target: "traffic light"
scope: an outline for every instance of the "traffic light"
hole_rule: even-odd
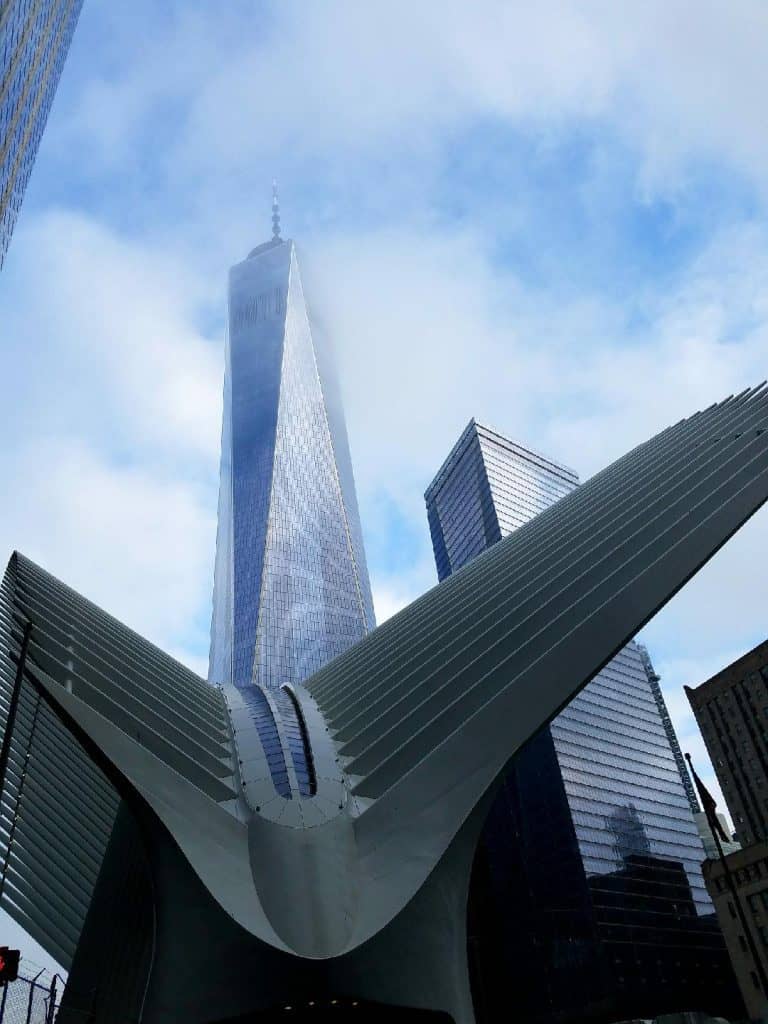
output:
[[[10,949],[6,946],[0,946],[0,985],[17,979],[20,956],[20,951],[16,949]]]

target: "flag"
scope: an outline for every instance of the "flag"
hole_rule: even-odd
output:
[[[710,827],[713,833],[725,842],[731,842],[730,838],[726,833],[716,813],[716,801],[697,774],[693,766],[690,754],[685,753],[686,758],[694,780],[695,785]]]

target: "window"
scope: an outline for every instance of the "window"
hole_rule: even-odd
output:
[[[760,988],[759,980],[755,971],[750,971],[750,975],[754,988],[759,990]]]
[[[728,907],[731,917],[734,918],[736,917],[736,911],[735,911],[733,903],[730,901],[728,901]]]
[[[747,943],[743,935],[739,934],[738,939],[739,937],[739,943],[742,951],[747,953],[748,949]]]
[[[764,948],[768,948],[768,929],[764,926],[758,927],[758,931],[760,938],[761,943]]]

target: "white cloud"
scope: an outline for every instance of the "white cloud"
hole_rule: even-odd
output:
[[[405,228],[316,242],[312,253],[322,269],[313,282],[339,348],[350,433],[365,521],[369,531],[384,528],[393,502],[418,547],[420,571],[390,572],[383,560],[375,560],[374,591],[379,619],[389,616],[433,582],[422,493],[468,419],[473,415],[577,468],[583,479],[672,422],[764,378],[768,361],[768,259],[765,232],[751,227],[725,231],[693,262],[673,291],[646,300],[645,327],[640,333],[627,327],[621,310],[607,301],[562,303],[557,294],[527,291],[513,275],[487,263],[475,236],[460,232],[423,237]],[[768,512],[762,510],[643,631],[659,666],[675,723],[697,752],[702,775],[717,788],[681,687],[698,684],[762,638],[765,632],[765,586],[754,553],[768,549]]]
[[[138,444],[159,454],[171,451],[209,460],[217,456],[221,402],[222,359],[220,346],[202,337],[195,321],[210,295],[210,286],[194,278],[194,263],[186,264],[174,253],[148,240],[131,240],[86,216],[62,211],[53,211],[25,221],[14,239],[14,257],[0,285],[4,312],[2,361],[8,379],[25,372],[25,401],[20,410],[23,415],[46,413],[36,424],[50,430],[53,422],[64,431],[77,430],[97,439],[99,427],[109,432],[104,442]]]
[[[215,532],[209,501],[193,486],[142,467],[117,466],[103,460],[79,441],[54,440],[26,445],[1,460],[4,478],[12,482],[8,500],[0,506],[0,544],[4,552],[18,549],[145,636],[162,645],[186,640],[206,598]]]
[[[403,0],[300,2],[261,5],[233,4],[215,11],[202,5],[177,4],[163,17],[140,4],[132,17],[114,15],[132,61],[104,60],[102,72],[90,76],[79,102],[61,125],[61,145],[66,133],[85,143],[90,158],[112,169],[119,160],[138,173],[143,170],[135,139],[146,131],[157,145],[158,118],[168,110],[158,161],[173,181],[192,173],[225,178],[236,169],[250,169],[266,156],[280,162],[318,157],[341,173],[355,153],[432,152],[472,118],[494,118],[504,123],[539,123],[546,132],[567,118],[598,120],[611,126],[642,154],[644,188],[674,190],[684,186],[688,159],[713,158],[730,164],[764,186],[768,183],[768,144],[762,99],[768,90],[768,67],[763,57],[768,15],[760,0],[737,0],[729,5],[658,0],[630,7],[599,0],[544,0],[535,5],[481,0],[469,6],[458,0],[427,0],[415,6]],[[149,39],[144,28],[150,16],[154,30]]]
[[[207,287],[165,247],[125,237],[83,215],[55,211],[27,219],[14,240],[14,257],[0,282],[3,313],[0,373],[14,384],[14,401],[3,406],[3,435],[6,443],[0,461],[6,488],[0,511],[0,550],[4,559],[17,548],[162,647],[172,645],[194,661],[201,653],[200,623],[209,607],[215,524],[215,501],[222,377],[221,345],[202,336],[196,322],[209,297]]]

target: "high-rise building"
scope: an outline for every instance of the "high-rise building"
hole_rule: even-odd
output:
[[[736,837],[743,848],[734,850],[727,844],[722,844],[728,870],[718,857],[708,860],[704,867],[704,877],[715,906],[750,1018],[765,1018],[768,1007],[768,640],[764,642],[695,688],[685,687],[688,697],[701,731],[734,824]]]
[[[702,876],[703,846],[692,814],[699,809],[647,650],[631,642],[514,759],[487,821],[475,865],[470,900],[470,947],[474,952],[475,988],[480,1011],[493,1020],[506,990],[512,985],[528,1019],[574,1020],[649,1015],[676,1008],[738,1006],[733,981]],[[557,517],[555,503],[579,485],[576,472],[473,421],[467,427],[424,495],[440,581],[512,532],[542,514]]]
[[[82,0],[8,0],[0,6],[0,169],[0,268],[3,263],[45,125],[82,5]]]
[[[253,684],[273,688],[303,680],[361,638],[375,625],[343,412],[328,344],[309,319],[294,242],[279,237],[279,218],[274,201],[274,237],[230,270],[219,508],[209,675],[209,681],[249,689]]]
[[[768,640],[759,645],[708,680],[695,688],[686,687],[688,698],[702,733],[735,828],[736,836],[742,846],[768,839]]]
[[[756,842],[745,848],[728,853],[725,848],[727,868],[718,855],[707,859],[703,866],[705,882],[712,898],[750,1020],[764,1020],[768,1015],[768,998],[763,981],[768,975],[768,842]]]

